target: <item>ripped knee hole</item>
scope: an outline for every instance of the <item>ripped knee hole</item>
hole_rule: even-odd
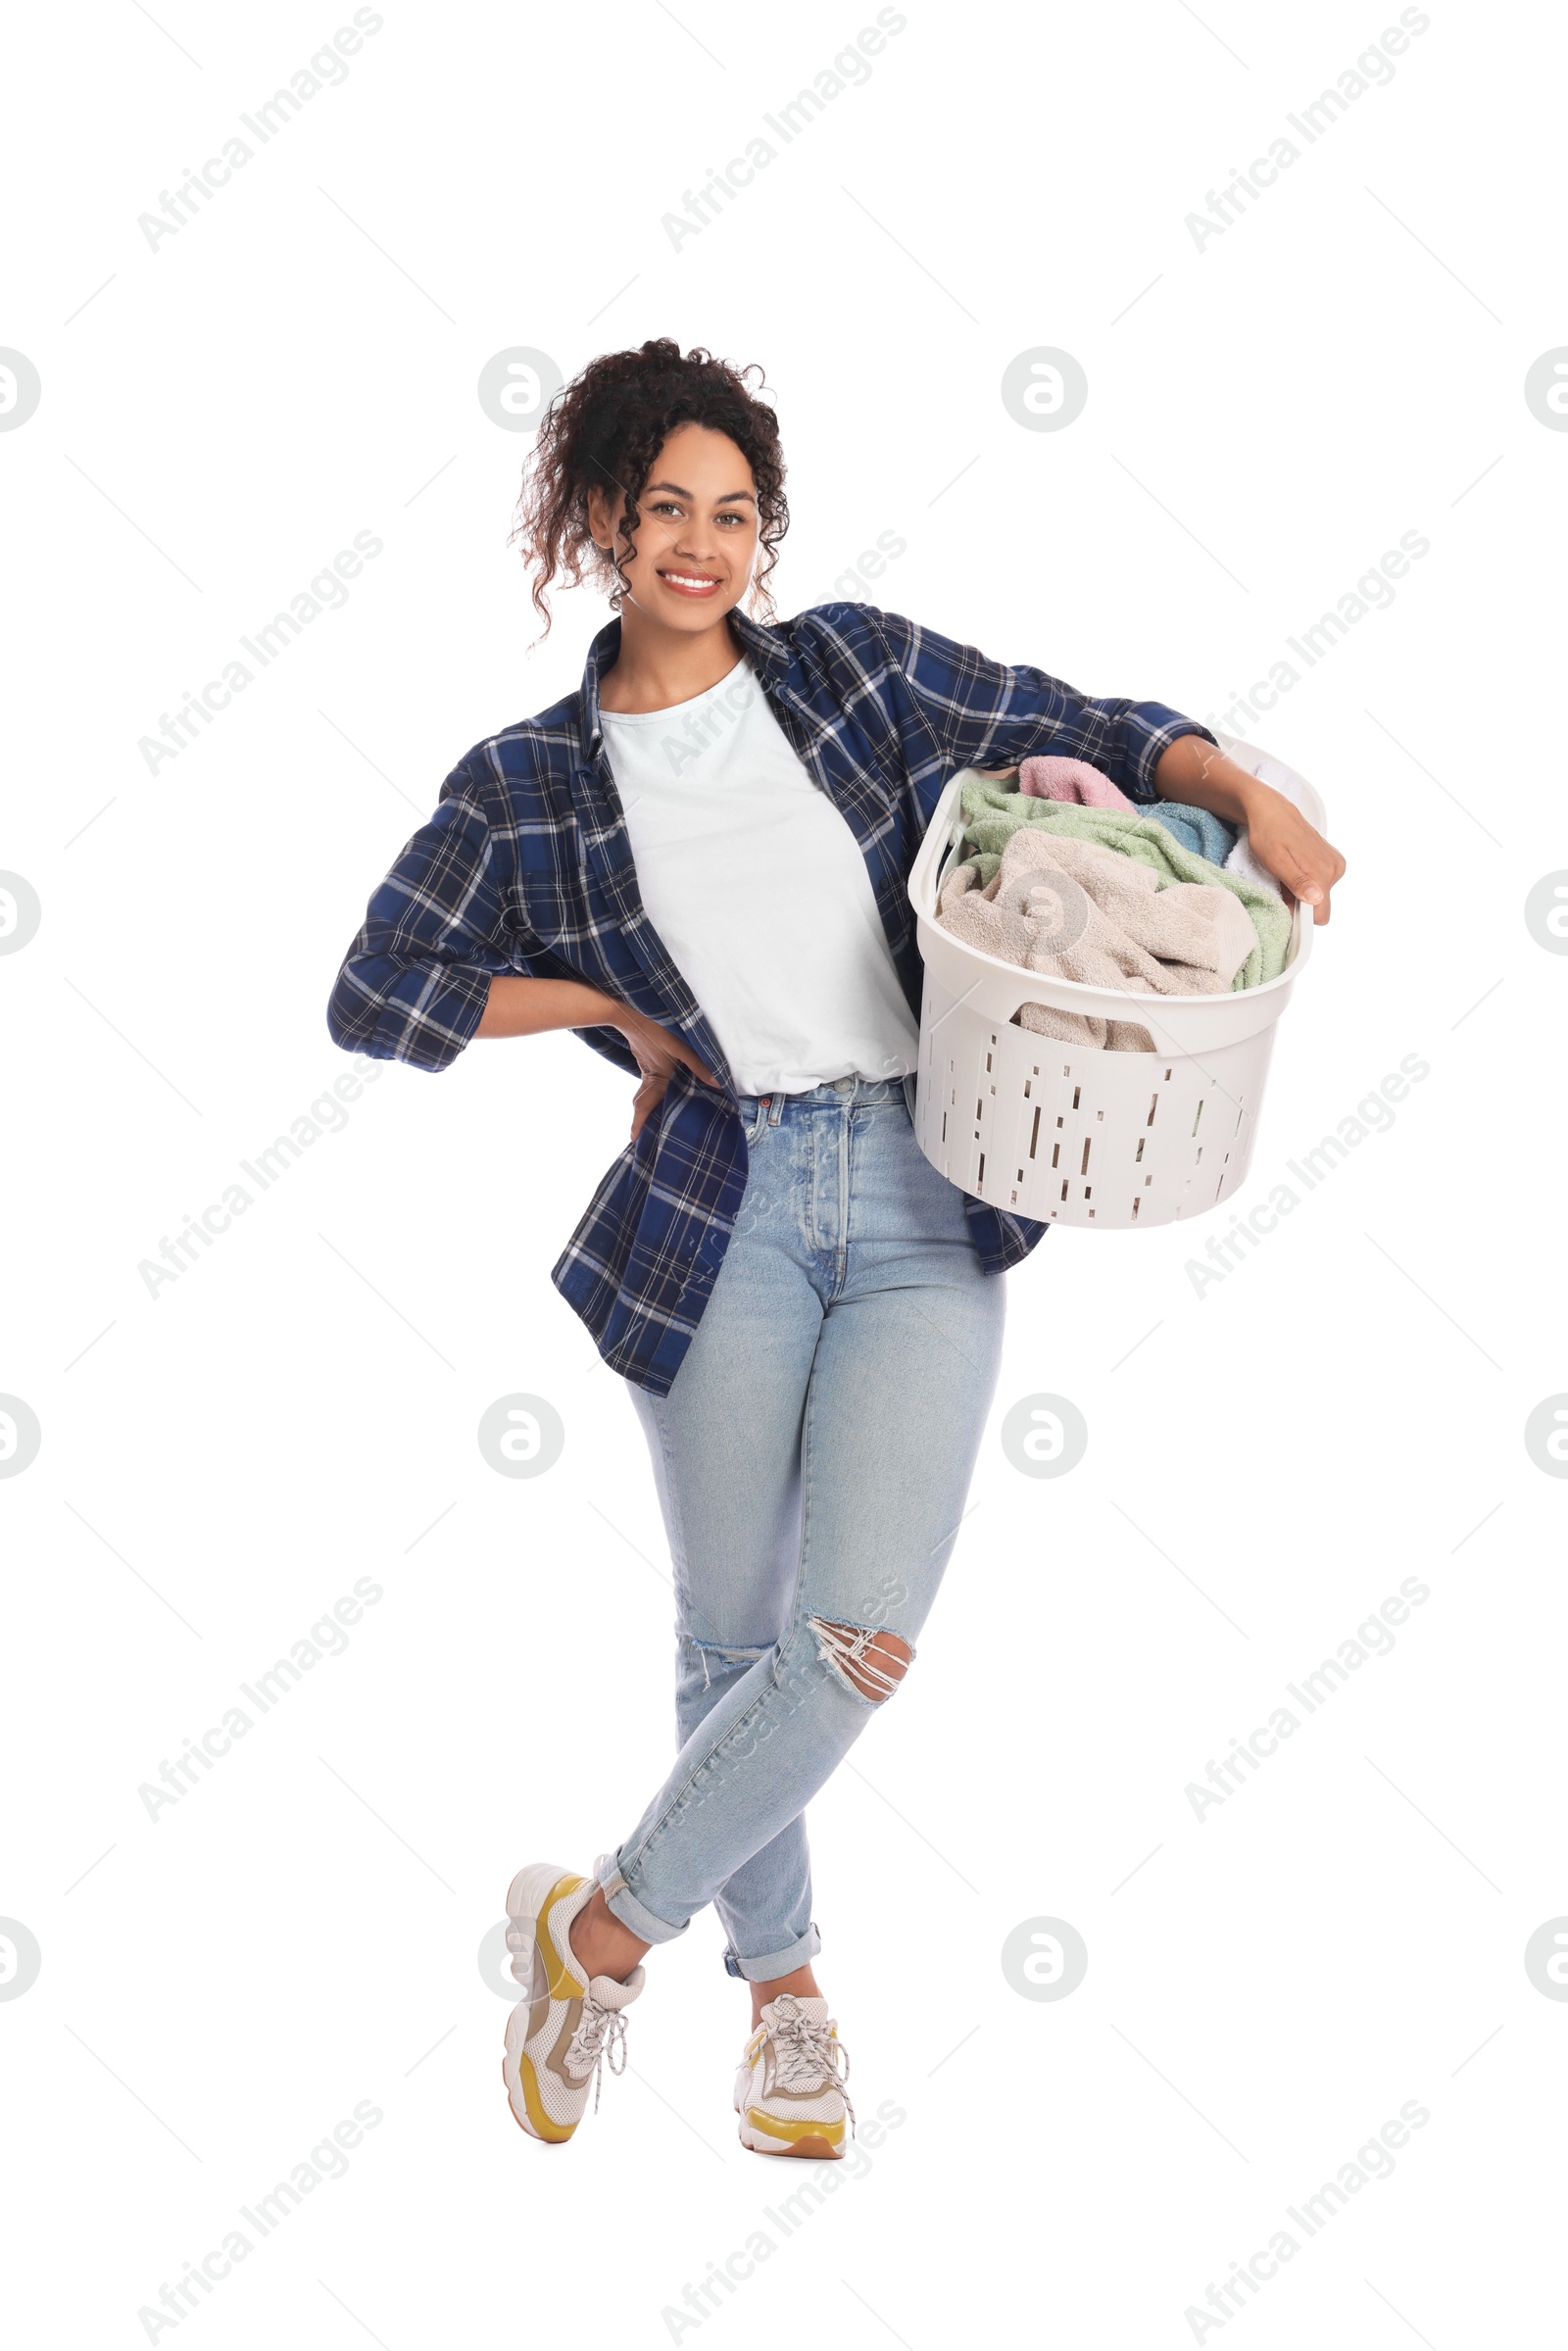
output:
[[[816,1640],[819,1659],[860,1697],[879,1704],[895,1692],[914,1653],[903,1638],[885,1629],[857,1627],[812,1617],[808,1622]]]

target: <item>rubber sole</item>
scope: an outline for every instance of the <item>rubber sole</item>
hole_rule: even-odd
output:
[[[762,2156],[831,2161],[842,2160],[844,2149],[831,2146],[824,2138],[808,2137],[786,2145],[777,2143],[761,2144],[748,2135],[743,2123],[737,2131],[744,2148]]]
[[[763,2133],[749,2131],[745,2112],[737,2105],[738,2134],[742,2144],[748,2151],[770,2157],[800,2157],[809,2160],[843,2160],[844,2144],[835,2145],[823,2136],[811,2134],[787,2142],[782,2142]]]

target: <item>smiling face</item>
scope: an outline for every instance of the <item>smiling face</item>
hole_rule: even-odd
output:
[[[752,468],[736,444],[720,432],[691,422],[673,430],[660,451],[637,500],[638,515],[629,555],[618,531],[626,501],[621,493],[612,501],[600,490],[589,491],[589,521],[596,543],[618,556],[626,602],[657,625],[690,635],[710,629],[743,599],[750,586],[759,547],[759,511]]]

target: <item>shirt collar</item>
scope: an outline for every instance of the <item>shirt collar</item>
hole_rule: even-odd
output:
[[[589,760],[597,758],[602,747],[601,684],[618,656],[622,625],[617,615],[593,638],[586,661],[581,689],[584,755]],[[767,686],[779,689],[789,666],[789,650],[779,631],[757,622],[736,609],[727,617],[743,654]]]

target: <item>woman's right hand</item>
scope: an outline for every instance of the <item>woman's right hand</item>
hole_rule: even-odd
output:
[[[678,1065],[692,1071],[705,1085],[718,1090],[720,1081],[677,1035],[622,1004],[614,1004],[612,1016],[605,1022],[620,1031],[638,1063],[641,1077],[633,1102],[631,1138],[634,1142],[643,1125],[662,1101],[673,1071]]]
[[[569,1028],[610,1027],[620,1031],[636,1060],[641,1076],[633,1104],[632,1140],[661,1102],[675,1067],[689,1068],[705,1085],[719,1091],[721,1083],[677,1035],[588,982],[572,979],[550,979],[503,973],[491,978],[476,1036],[499,1038]]]

